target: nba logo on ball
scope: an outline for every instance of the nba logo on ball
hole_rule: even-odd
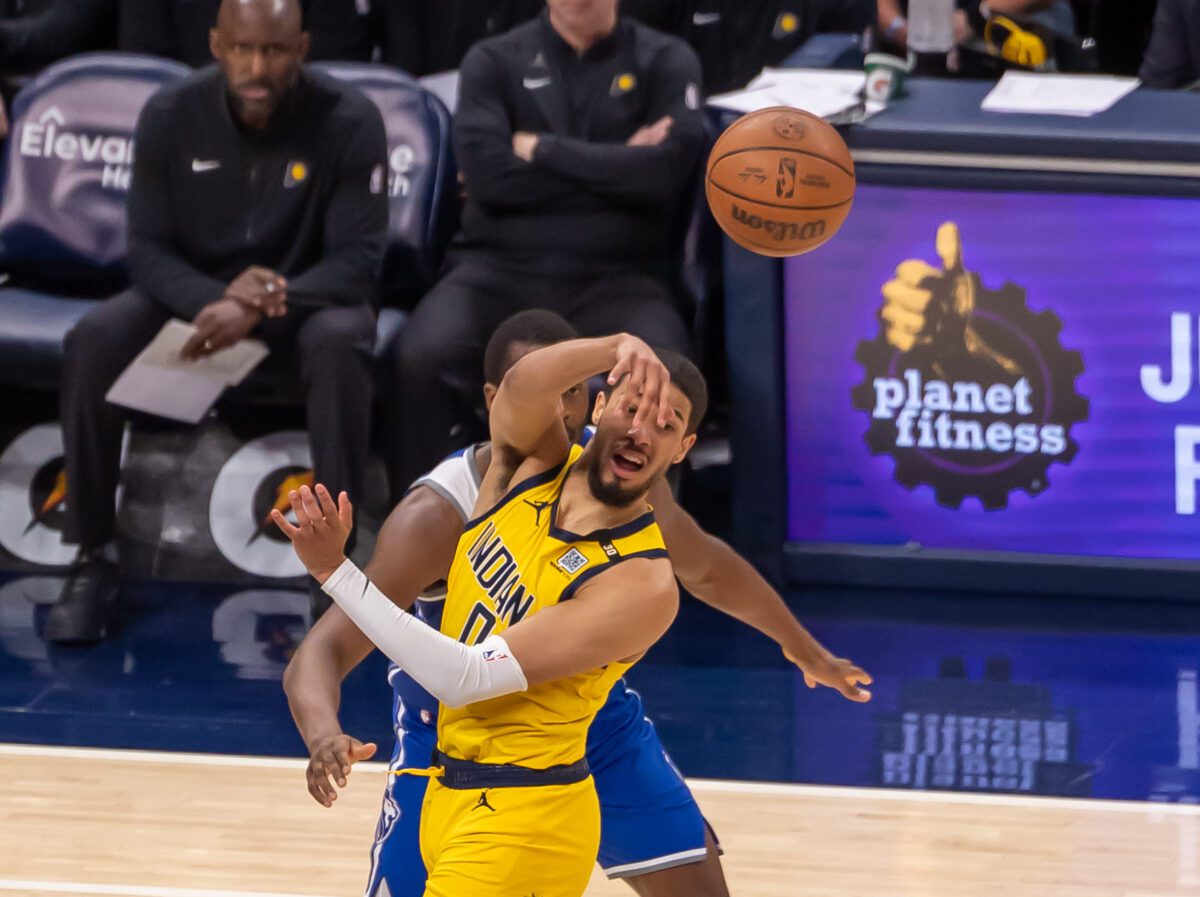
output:
[[[810,113],[786,107],[773,107],[745,115],[728,128],[716,142],[708,160],[705,188],[709,206],[720,227],[734,242],[751,251],[771,257],[793,256],[811,251],[833,237],[849,214],[856,184],[853,160],[843,140],[830,125]]]

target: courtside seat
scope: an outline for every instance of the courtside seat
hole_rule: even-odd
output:
[[[9,278],[0,289],[0,384],[56,391],[65,333],[98,301],[126,286],[124,209],[135,124],[143,103],[158,87],[188,73],[188,68],[169,61],[132,54],[86,54],[49,67],[23,90],[14,103],[12,135],[5,148],[0,223],[0,274]],[[450,117],[441,102],[406,75],[377,65],[324,65],[325,70],[360,87],[383,111],[389,142],[388,189],[391,207],[384,285],[384,304],[414,303],[433,281],[451,228],[454,175],[449,146]],[[236,393],[234,400],[290,404],[300,399],[286,377],[263,371]],[[375,354],[377,358],[396,337],[407,315],[396,307],[384,307],[379,318]]]
[[[23,388],[57,392],[63,352],[62,347],[63,337],[87,311],[101,300],[66,297],[18,287],[0,289],[0,383]]]
[[[387,191],[390,199],[388,242],[382,281],[384,305],[411,308],[435,282],[444,250],[455,226],[456,171],[451,152],[451,116],[442,102],[414,79],[396,69],[378,65],[345,63],[319,63],[315,67],[355,86],[375,102],[384,120],[388,143]]]
[[[77,56],[49,67],[20,91],[13,104],[12,134],[5,146],[3,165],[3,200],[0,204],[0,270],[16,283],[50,290],[112,292],[125,286],[125,199],[131,174],[136,121],[147,98],[165,84],[185,76],[189,70],[179,63],[140,55],[99,53]]]
[[[25,86],[13,102],[11,134],[4,147],[0,209],[0,273],[8,278],[0,292],[0,383],[56,390],[64,335],[95,301],[125,286],[125,198],[130,175],[136,120],[146,99],[161,86],[188,73],[187,67],[166,60],[127,54],[86,54],[52,65]]]

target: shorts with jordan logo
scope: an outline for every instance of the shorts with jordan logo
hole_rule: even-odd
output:
[[[705,860],[706,823],[694,798],[665,751],[652,723],[647,719],[639,696],[622,681],[616,684],[589,731],[587,755],[601,809],[601,835],[598,857],[601,868],[610,878],[635,876]],[[408,775],[390,777],[371,858],[371,872],[365,897],[423,897],[426,871],[418,842],[421,808],[430,779]],[[398,669],[389,678],[396,691],[397,744],[390,768],[427,769],[436,740],[437,701]]]
[[[446,778],[431,779],[422,809],[421,852],[428,872],[425,897],[498,897],[502,895],[536,895],[540,897],[582,897],[590,879],[600,839],[600,814],[593,781],[580,762],[583,778],[558,784],[490,786],[486,773],[473,786],[460,781],[449,787],[452,769],[448,768]],[[540,777],[538,771],[525,771],[531,781]]]

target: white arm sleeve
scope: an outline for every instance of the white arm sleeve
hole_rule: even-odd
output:
[[[440,633],[391,602],[348,558],[326,581],[322,588],[381,651],[446,706],[455,707],[525,690],[528,684],[522,669],[500,636],[492,635],[476,646],[466,646]]]

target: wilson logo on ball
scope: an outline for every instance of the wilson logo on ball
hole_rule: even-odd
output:
[[[825,232],[825,219],[819,219],[801,224],[767,219],[750,213],[733,203],[731,210],[732,219],[752,229],[764,231],[772,238],[779,241],[796,240],[812,240],[823,236]]]

